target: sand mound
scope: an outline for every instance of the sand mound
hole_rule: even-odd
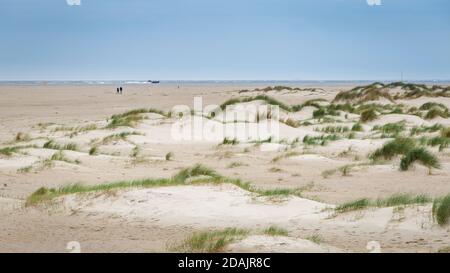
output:
[[[125,191],[114,197],[107,195],[98,195],[93,194],[85,196],[68,196],[63,199],[66,209],[98,214],[112,214],[130,218],[141,218],[167,225],[180,224],[188,226],[201,228],[222,226],[255,227],[265,227],[272,224],[287,225],[291,219],[320,219],[325,217],[329,214],[321,212],[330,205],[296,197],[291,197],[280,203],[274,203],[267,199],[247,192],[233,185],[225,184],[218,186],[182,186],[142,189]]]
[[[334,253],[343,251],[337,248],[332,247],[324,245],[320,245],[308,240],[301,239],[282,236],[272,236],[258,235],[254,235],[246,238],[238,242],[229,245],[226,249],[227,252],[246,253],[250,252],[277,253],[327,253],[332,252]]]
[[[369,124],[373,126],[376,125],[381,125],[381,126],[387,123],[398,123],[404,121],[409,125],[414,126],[419,126],[423,125],[428,126],[431,124],[429,122],[417,116],[412,115],[398,114],[390,114],[386,115],[383,115],[381,118],[369,123]]]

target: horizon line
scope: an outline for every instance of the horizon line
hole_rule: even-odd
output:
[[[296,79],[155,79],[152,81],[169,82],[236,82],[403,82],[409,82],[413,81],[422,82],[450,82],[450,79],[383,79],[304,79],[300,80]],[[0,79],[0,82],[86,82],[90,81],[101,82],[101,81],[108,82],[127,81],[134,82],[147,82],[153,80],[143,79],[25,79]]]

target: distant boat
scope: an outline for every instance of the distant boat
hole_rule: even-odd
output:
[[[148,80],[148,83],[156,84],[160,83],[160,81],[156,81]]]

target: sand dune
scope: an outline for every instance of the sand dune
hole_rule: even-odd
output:
[[[438,225],[433,219],[431,209],[433,199],[450,193],[450,156],[445,129],[450,123],[446,107],[450,107],[450,98],[425,90],[423,97],[411,92],[408,86],[391,88],[378,93],[365,88],[342,95],[344,99],[335,101],[336,95],[353,90],[353,86],[329,86],[273,89],[254,85],[232,86],[219,84],[207,86],[186,86],[162,85],[149,88],[143,85],[129,85],[121,97],[107,86],[80,86],[76,88],[69,86],[0,87],[2,98],[0,110],[0,214],[0,251],[66,251],[65,244],[76,239],[90,251],[173,251],[168,245],[178,244],[195,232],[240,228],[249,229],[250,233],[220,250],[234,252],[368,252],[367,244],[375,240],[385,252],[433,252],[450,245],[448,225]],[[28,197],[41,187],[56,189],[74,183],[92,186],[119,181],[130,181],[140,179],[168,179],[199,162],[228,180],[239,179],[250,184],[254,193],[231,184],[176,185],[168,187],[133,188],[72,194],[57,197],[51,202],[24,207]],[[435,158],[440,167],[429,166],[419,160],[403,171],[399,168],[406,152],[375,160],[369,156],[388,143],[399,138],[412,139],[416,148],[423,148]],[[389,206],[370,206],[339,214],[333,209],[342,204],[365,198],[373,201],[386,199],[399,194],[428,195],[428,202]],[[175,105],[192,106],[195,96],[203,96],[203,106],[220,105],[230,99],[236,100],[225,115],[210,116],[206,113],[190,112],[181,119],[171,111]],[[242,108],[256,109],[271,102],[283,105],[279,116],[252,111],[243,119],[238,117]],[[287,230],[287,235],[271,236],[263,232],[272,225]],[[45,242],[55,229],[60,230],[52,243]],[[370,120],[363,120],[363,111],[374,110]],[[40,97],[27,96],[26,91],[40,91]],[[268,128],[264,123],[268,118],[272,126]],[[250,99],[263,94],[265,99]],[[197,130],[194,120],[203,125]],[[260,193],[272,190],[272,196]]]

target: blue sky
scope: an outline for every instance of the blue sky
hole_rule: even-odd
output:
[[[241,80],[398,80],[402,71],[406,80],[450,79],[450,0],[382,0],[382,6],[369,6],[365,0],[139,0],[82,0],[81,6],[68,6],[65,0],[0,0],[0,80],[82,80],[93,79],[118,80],[122,79]]]

